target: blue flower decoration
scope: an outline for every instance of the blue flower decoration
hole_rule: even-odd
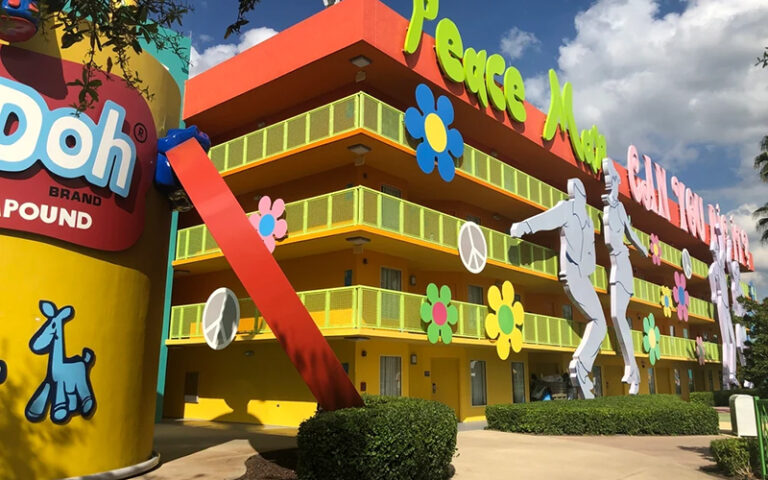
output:
[[[416,156],[419,167],[423,172],[428,174],[432,172],[437,161],[438,172],[443,180],[450,183],[455,175],[455,166],[454,159],[463,156],[464,144],[462,136],[455,128],[448,128],[454,119],[454,109],[449,99],[445,96],[440,96],[436,103],[433,93],[427,85],[421,84],[416,87],[416,99],[418,107],[409,107],[405,114],[405,126],[409,135],[418,140],[423,139],[416,149]]]

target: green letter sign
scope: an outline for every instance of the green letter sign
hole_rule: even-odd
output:
[[[423,26],[424,20],[434,20],[437,16],[439,9],[439,0],[413,0],[413,10],[412,15],[406,35],[405,43],[403,49],[405,53],[412,54],[417,50],[420,44],[423,31]]]
[[[604,136],[600,134],[596,126],[589,130],[585,130],[579,135],[573,113],[572,102],[572,88],[570,83],[566,82],[561,91],[558,79],[554,70],[550,69],[549,76],[551,93],[549,110],[542,134],[543,140],[552,140],[559,124],[562,132],[567,132],[569,137],[574,155],[577,160],[590,166],[594,173],[601,169],[601,163],[606,154],[606,144]]]

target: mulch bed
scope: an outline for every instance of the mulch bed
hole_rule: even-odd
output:
[[[250,457],[246,462],[247,472],[237,480],[297,480],[297,476],[295,472],[298,454],[297,448],[277,451],[267,452]]]

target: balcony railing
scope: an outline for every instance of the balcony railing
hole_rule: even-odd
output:
[[[318,327],[326,334],[333,334],[334,330],[363,328],[425,335],[425,325],[420,318],[420,306],[426,300],[424,296],[363,286],[357,286],[297,293]],[[552,347],[556,348],[575,349],[581,340],[584,324],[549,316],[526,313],[523,329],[524,344],[528,348]],[[201,319],[204,304],[173,306],[169,336],[169,340],[202,339]],[[474,339],[485,339],[484,322],[489,309],[485,306],[461,302],[451,302],[458,309],[459,321],[455,328],[454,337]],[[270,331],[251,299],[240,299],[241,319],[238,334],[255,338]],[[695,360],[695,341],[683,338],[662,336],[660,343],[663,358]],[[720,358],[718,345],[706,342],[705,347],[707,360],[717,362]],[[609,334],[601,347],[604,352],[614,352],[616,343],[614,332],[609,328]],[[642,332],[632,331],[635,354],[642,355]]]
[[[358,129],[363,129],[388,139],[404,147],[411,149],[404,127],[403,112],[363,92],[359,92],[350,96],[215,146],[210,151],[211,158],[219,171],[226,173],[311,144],[315,142]],[[464,156],[458,161],[457,169],[476,179],[494,186],[544,209],[548,209],[567,197],[565,193],[475,148],[465,144]],[[661,241],[663,259],[681,269],[681,251]],[[707,278],[708,265],[696,258],[692,258],[693,273],[701,277]],[[589,205],[588,212],[596,226],[600,224],[599,218],[602,211]],[[649,235],[636,230],[644,244],[649,245]]]
[[[330,235],[337,229],[353,226],[367,226],[454,250],[458,248],[458,234],[463,220],[365,187],[359,186],[337,192],[286,204],[286,218],[289,238],[299,238],[304,235],[326,232]],[[528,273],[556,277],[558,269],[557,253],[553,250],[511,237],[504,233],[481,226],[488,246],[488,258],[503,264],[509,264]],[[204,224],[180,230],[177,237],[176,260],[183,260],[219,253],[220,249]],[[637,278],[634,280],[635,298],[654,304],[660,304],[660,286]],[[702,318],[714,319],[712,303],[692,297],[690,313]],[[599,264],[592,278],[593,286],[603,290],[608,290],[606,270]]]

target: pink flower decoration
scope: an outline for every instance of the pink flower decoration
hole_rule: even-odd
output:
[[[263,196],[259,201],[258,208],[258,212],[250,216],[249,220],[261,237],[270,253],[274,252],[276,239],[282,239],[287,234],[287,221],[278,217],[283,215],[285,211],[285,202],[281,199],[276,199],[273,204],[269,196]]]
[[[661,259],[662,251],[659,242],[659,237],[655,234],[650,234],[650,253],[652,257],[652,260],[655,265],[661,265]]]
[[[684,274],[676,271],[674,272],[675,286],[673,290],[673,296],[677,306],[677,315],[679,320],[687,322],[688,320],[688,313],[690,306],[690,298],[686,288],[686,279]]]

